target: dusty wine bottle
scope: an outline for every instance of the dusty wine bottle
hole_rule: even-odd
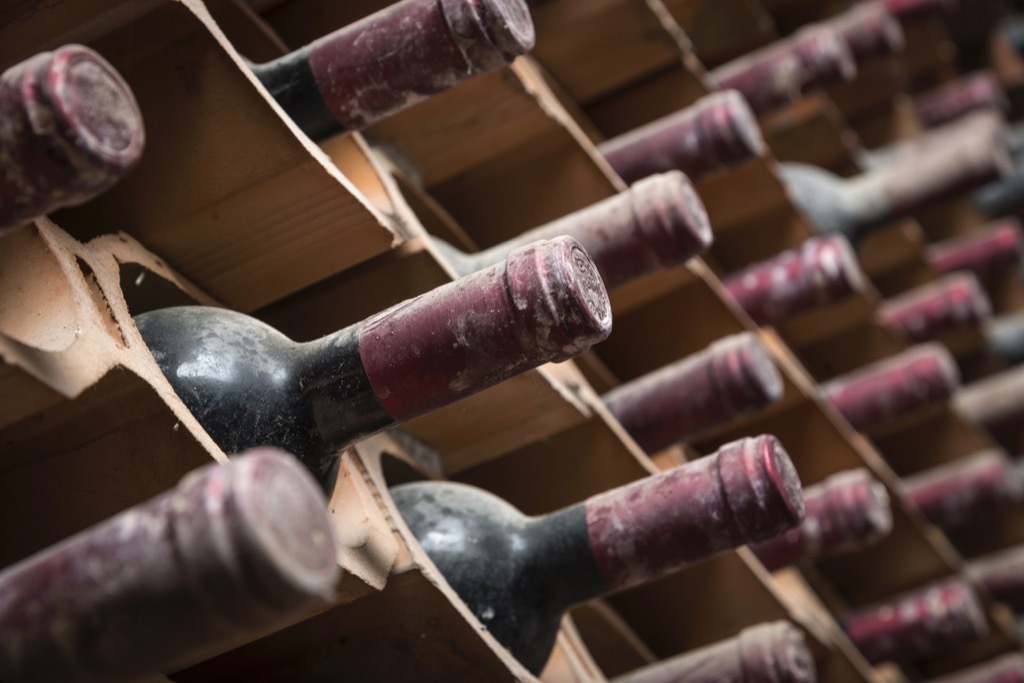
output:
[[[986,636],[988,628],[983,607],[970,587],[964,581],[953,579],[907,594],[887,603],[860,611],[844,620],[843,628],[870,664],[877,664],[887,661],[903,661],[940,654],[944,649],[961,645]]]
[[[240,456],[228,463],[207,465],[185,476],[176,487],[0,572],[0,678],[6,681],[61,681],[65,683],[126,683],[157,671],[168,671],[288,625],[303,612],[331,598],[340,572],[335,555],[334,532],[323,494],[307,471],[286,453],[265,447]]]
[[[661,118],[600,144],[598,149],[619,176],[629,184],[657,173],[679,169],[695,182],[718,172],[739,166],[754,158],[765,155],[766,146],[755,116],[741,93],[731,90],[706,95],[689,107]]]
[[[441,240],[435,244],[460,275],[466,275],[502,261],[515,249],[534,241],[568,235],[578,240],[593,260],[607,288],[612,289],[656,270],[676,266],[706,250],[712,242],[712,230],[703,204],[685,175],[677,171],[645,178],[626,191],[477,253],[468,254]]]
[[[111,187],[131,169],[141,156],[145,136],[141,113],[131,90],[113,66],[91,49],[81,45],[66,45],[52,52],[44,52],[9,68],[0,75],[0,232],[17,227],[34,218],[63,207],[81,204]]]
[[[323,139],[345,131],[358,130],[425,99],[451,88],[472,77],[504,66],[533,47],[535,36],[533,22],[524,0],[401,0],[368,17],[325,36],[304,47],[268,63],[250,65],[254,73],[294,122],[312,139]]]
[[[918,345],[899,354],[868,365],[858,370],[823,384],[822,391],[827,401],[841,413],[855,429],[870,429],[934,403],[950,398],[959,385],[960,378],[957,366],[949,351],[937,343]]]
[[[722,282],[730,297],[759,325],[777,324],[813,309],[837,302],[865,289],[867,281],[847,240],[841,234],[809,239],[795,249],[785,251],[767,260],[753,264],[724,278]]]
[[[853,78],[856,73],[856,64],[848,46],[836,30],[824,25],[816,25],[803,28],[791,37],[741,57],[715,69],[708,76],[721,89],[739,91],[746,99],[753,111],[759,115],[795,101],[815,90]]]
[[[994,450],[980,452],[968,457],[904,478],[906,499],[931,522],[942,529],[950,529],[996,514],[1009,506],[1024,500],[1024,481],[1016,465],[1004,452]]]
[[[972,200],[979,210],[988,217],[994,219],[1024,212],[1024,167],[1018,165],[1009,176],[988,184],[973,193]]]
[[[780,163],[781,174],[793,200],[820,232],[843,234],[855,245],[872,230],[985,184],[1006,174],[1011,166],[1005,138],[1005,126],[1000,116],[979,110],[931,134],[922,135],[890,164],[850,179],[843,179],[823,169],[808,164]]]
[[[516,249],[504,262],[401,303],[356,324],[315,341],[298,344],[258,320],[230,310],[198,306],[161,309],[136,316],[136,322],[160,369],[197,420],[223,450],[230,454],[258,445],[275,445],[294,453],[327,485],[339,449],[364,436],[458,400],[543,363],[564,361],[607,337],[611,329],[610,305],[601,278],[583,248],[572,238],[562,237]]]
[[[893,55],[902,50],[905,44],[905,37],[901,24],[882,2],[868,2],[850,9],[824,24],[837,31],[848,47],[855,61],[859,65],[881,57]]]
[[[822,559],[864,548],[889,534],[893,524],[889,496],[883,484],[866,469],[858,468],[837,473],[804,491],[805,518],[802,524],[773,539],[754,545],[750,548],[766,568],[772,571],[803,561]]]
[[[1024,655],[1017,653],[1005,655],[987,663],[935,679],[929,679],[928,683],[1024,683]]]
[[[611,390],[603,396],[604,403],[623,427],[646,452],[655,453],[675,443],[740,417],[763,409],[781,398],[784,390],[782,377],[767,351],[755,334],[747,332],[720,339],[702,351],[670,364]]]
[[[977,110],[991,110],[1003,115],[1009,110],[1009,102],[994,72],[986,70],[976,72],[959,78],[937,89],[928,92],[914,99],[914,108],[917,116],[926,127],[932,128],[957,119],[969,112]]]
[[[1024,236],[1020,222],[1016,219],[1007,219],[989,225],[975,234],[936,243],[926,248],[925,259],[932,268],[943,275],[958,271],[969,271],[982,278],[987,278],[1019,267],[1024,256]]]
[[[714,454],[592,497],[582,503],[539,517],[527,517],[499,498],[477,488],[454,483],[428,482],[396,486],[390,492],[406,523],[441,573],[482,623],[528,670],[537,673],[549,657],[563,612],[574,604],[649,580],[728,549],[776,535],[800,522],[804,515],[799,480],[788,456],[774,437],[762,436],[725,444]]]
[[[984,588],[994,600],[1007,606],[1016,613],[1024,613],[1024,546],[1017,546],[972,560],[966,566],[966,574],[972,582]]]
[[[817,675],[814,660],[801,631],[785,620],[753,626],[742,630],[736,637],[706,646],[694,651],[664,660],[611,679],[611,683],[755,683],[816,683]]]
[[[879,307],[879,316],[886,327],[912,342],[930,341],[955,331],[972,328],[979,328],[991,317],[991,305],[985,292],[974,275],[970,273],[955,273],[911,290],[898,296],[890,298]]]

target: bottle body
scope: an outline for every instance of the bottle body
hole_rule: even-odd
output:
[[[316,140],[349,130],[358,130],[430,96],[438,94],[475,75],[499,68],[532,48],[535,37],[531,18],[524,0],[403,0],[272,62],[251,67],[256,75],[301,129]]]
[[[505,262],[392,307],[364,321],[313,342],[298,345],[266,325],[240,313],[205,307],[185,307],[150,311],[135,320],[158,365],[186,405],[221,448],[229,453],[260,445],[273,445],[292,450],[318,477],[327,481],[339,449],[359,438],[453,402],[545,362],[565,360],[610,334],[611,318],[607,294],[591,260],[577,242],[565,237],[519,249]]]
[[[491,494],[469,486],[436,482],[404,485],[392,488],[392,496],[407,525],[446,579],[484,625],[531,671],[540,671],[549,656],[563,612],[573,604],[647,580],[756,538],[765,538],[797,524],[803,513],[798,479],[786,454],[772,437],[760,437],[725,445],[716,454],[599,495],[577,505],[541,517],[529,518]]]

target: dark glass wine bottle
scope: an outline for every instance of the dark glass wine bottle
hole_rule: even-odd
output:
[[[955,331],[974,328],[979,329],[991,316],[991,304],[985,291],[973,274],[960,272],[947,276],[886,300],[879,308],[879,316],[886,327],[912,343],[930,341]]]
[[[777,324],[803,313],[841,300],[865,289],[867,280],[848,241],[840,235],[808,239],[798,247],[781,253],[767,260],[752,264],[725,277],[722,282],[729,296],[759,325]]]
[[[1003,451],[994,450],[981,452],[911,476],[904,479],[906,499],[931,522],[942,529],[952,529],[978,519],[993,515],[1024,500],[1024,479],[1017,465]]]
[[[708,76],[720,89],[737,90],[745,97],[753,111],[760,115],[795,101],[814,90],[853,78],[856,73],[856,64],[847,44],[836,30],[824,25],[807,26],[792,36],[734,60],[713,70]]]
[[[585,250],[573,238],[563,237],[522,247],[499,264],[399,304],[354,325],[317,340],[298,344],[258,320],[230,310],[198,306],[161,309],[136,316],[136,323],[161,370],[195,418],[225,452],[232,453],[259,445],[276,445],[295,454],[326,484],[340,448],[358,439],[453,402],[544,363],[566,360],[608,336],[611,329],[610,305],[601,279]]]
[[[625,429],[646,452],[653,454],[675,443],[764,408],[780,399],[784,390],[783,379],[769,354],[755,334],[748,332],[719,339],[706,349],[619,386],[602,396],[604,403]]]
[[[568,235],[578,240],[594,261],[608,289],[612,289],[656,270],[676,266],[706,250],[712,242],[711,226],[702,202],[685,175],[677,171],[645,178],[623,192],[477,253],[466,253],[441,240],[436,241],[437,247],[460,275],[467,275],[504,260],[512,250],[534,241]]]
[[[784,163],[780,165],[782,177],[794,202],[820,232],[844,234],[855,246],[873,230],[1002,177],[1011,169],[1004,121],[990,112],[976,112],[931,134],[921,136],[888,164],[850,179],[843,179],[826,170],[808,164]]]
[[[971,272],[981,278],[988,278],[1020,267],[1024,254],[1024,235],[1020,222],[1015,219],[1006,219],[989,225],[985,228],[965,237],[947,240],[930,245],[925,252],[925,257],[929,265],[939,273],[944,274],[960,271]]]
[[[142,117],[132,92],[117,71],[97,53],[82,45],[68,45],[51,52],[44,52],[9,68],[0,75],[0,233],[62,207],[80,204],[113,186],[140,159],[145,139]]]
[[[170,671],[290,624],[305,611],[330,599],[339,576],[332,525],[323,494],[307,471],[292,457],[275,449],[259,449],[224,464],[212,464],[188,474],[174,489],[122,513],[0,572],[0,677],[5,681],[60,681],[64,683],[128,683],[156,671]]]
[[[928,683],[1024,683],[1024,654],[1015,653],[1002,656],[989,662],[936,679],[929,679]]]
[[[728,90],[707,95],[689,107],[661,118],[600,144],[598,149],[620,177],[630,184],[657,173],[679,170],[696,182],[715,173],[742,165],[750,160],[764,155],[766,147],[759,125],[750,107],[739,92]]]
[[[954,579],[917,590],[875,607],[864,609],[846,618],[842,627],[870,664],[877,664],[887,661],[903,662],[926,656],[937,656],[945,650],[982,638],[989,632],[983,606],[967,583],[958,579]]]
[[[745,628],[736,637],[706,646],[694,651],[663,660],[612,679],[611,683],[816,683],[817,675],[813,657],[800,630],[785,621],[779,621]]]
[[[539,672],[550,655],[563,613],[573,604],[645,581],[742,544],[771,537],[799,523],[804,514],[799,480],[788,456],[774,437],[760,436],[724,445],[715,454],[589,498],[584,502],[544,516],[528,518],[502,500],[480,489],[456,483],[428,482],[396,486],[391,491],[396,506],[430,558],[484,626],[531,672]]]
[[[265,64],[250,65],[254,73],[291,118],[310,137],[320,140],[345,131],[362,129],[387,116],[455,86],[472,77],[504,66],[533,47],[535,36],[532,20],[524,0],[401,0],[360,21],[333,32],[296,51]]]
[[[859,468],[838,473],[805,490],[805,519],[802,524],[773,539],[751,546],[751,549],[766,568],[773,571],[802,561],[821,559],[864,548],[885,536],[891,531],[893,523],[889,497],[884,485],[865,469]]]
[[[1009,107],[1009,102],[995,74],[990,71],[979,71],[965,76],[919,96],[914,101],[914,108],[918,117],[926,127],[932,128],[957,119],[969,112],[977,110],[991,110],[1001,114],[1005,113]]]
[[[855,429],[869,429],[933,403],[951,398],[959,385],[960,377],[958,367],[947,349],[938,343],[920,344],[906,351],[825,383],[821,387],[826,400],[842,414]]]

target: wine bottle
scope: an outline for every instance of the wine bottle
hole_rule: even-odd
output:
[[[602,397],[605,405],[637,443],[648,453],[655,453],[675,443],[740,417],[763,409],[781,398],[784,388],[782,377],[770,356],[755,334],[747,332],[720,339],[702,351],[670,364],[611,390]]]
[[[40,53],[5,70],[0,76],[0,193],[0,232],[15,228],[34,218],[61,208],[81,204],[111,187],[131,169],[141,156],[145,137],[142,117],[133,94],[118,72],[100,55],[83,45],[67,45],[50,52]]]
[[[761,683],[816,683],[817,675],[813,657],[800,630],[784,620],[744,628],[736,637],[709,645],[694,651],[673,657],[611,679],[611,683]]]
[[[995,74],[987,70],[982,70],[959,78],[941,87],[919,96],[914,100],[914,108],[918,117],[926,127],[932,128],[957,119],[969,112],[979,110],[990,110],[1004,115],[1008,110],[1009,102]]]
[[[608,289],[612,289],[656,270],[676,266],[706,250],[712,242],[712,231],[703,203],[683,173],[676,171],[645,178],[626,191],[477,253],[468,254],[441,240],[436,240],[436,246],[460,275],[467,275],[504,260],[513,250],[534,241],[568,235],[578,240],[592,258]]]
[[[754,545],[750,548],[766,568],[772,571],[803,561],[823,559],[864,548],[889,534],[893,523],[889,497],[884,485],[865,469],[858,468],[840,472],[829,477],[819,484],[804,490],[805,518],[802,524],[773,539]]]
[[[1004,604],[1017,614],[1024,613],[1024,546],[1016,546],[972,560],[966,567],[966,574],[972,582],[984,588],[995,601]]]
[[[661,118],[600,144],[598,149],[619,176],[629,184],[657,173],[679,169],[695,182],[721,171],[736,167],[765,154],[766,146],[755,116],[743,96],[736,91],[729,90],[705,96],[689,107]]]
[[[888,300],[879,307],[879,316],[886,327],[912,342],[930,341],[949,333],[968,328],[979,328],[991,315],[991,305],[985,292],[974,275],[970,273],[955,273],[911,290]]]
[[[773,436],[760,436],[727,444],[712,455],[592,497],[582,503],[539,517],[526,517],[504,501],[477,488],[455,483],[427,482],[395,486],[390,492],[407,525],[445,578],[483,625],[529,670],[538,673],[550,655],[563,612],[574,604],[649,580],[728,549],[776,535],[798,523],[804,516],[798,476],[783,448]]]
[[[137,326],[164,375],[197,420],[227,454],[259,445],[275,445],[294,453],[327,485],[339,450],[358,439],[453,402],[541,364],[566,360],[608,336],[611,329],[610,306],[601,279],[583,248],[573,238],[563,237],[517,249],[504,262],[391,307],[365,320],[317,340],[298,344],[254,318],[230,310],[195,306],[160,309],[136,316]]]
[[[402,0],[273,61],[251,66],[252,71],[289,116],[312,139],[323,139],[345,131],[359,130],[431,96],[444,91],[472,77],[504,66],[533,47],[536,33],[525,0]]]
[[[1006,219],[992,224],[978,232],[964,237],[947,240],[928,246],[925,252],[925,259],[932,268],[943,275],[958,271],[969,271],[982,278],[987,278],[1019,267],[1024,256],[1024,235],[1019,221],[1015,219]]]
[[[981,452],[928,470],[904,479],[906,499],[932,523],[945,530],[952,529],[978,519],[993,515],[1024,499],[1024,480],[1014,462],[1004,452],[993,450]]]
[[[1024,655],[1017,653],[1002,656],[987,663],[936,679],[930,679],[928,683],[1024,683]]]
[[[905,37],[901,24],[882,2],[869,2],[850,9],[824,24],[837,31],[848,47],[856,63],[860,65],[875,59],[896,54],[902,50],[905,44]]]
[[[753,264],[724,278],[722,282],[729,296],[759,325],[777,324],[816,308],[840,301],[866,288],[867,280],[847,240],[841,234],[809,239],[795,249],[785,251],[767,260]]]
[[[718,88],[737,90],[745,97],[754,112],[760,115],[797,100],[815,90],[853,78],[856,73],[856,64],[847,44],[835,30],[825,25],[804,27],[791,37],[741,57],[713,70],[709,75]]]
[[[1002,176],[1009,170],[1010,164],[1005,142],[1005,127],[1000,117],[983,111],[973,113],[929,135],[924,135],[890,164],[847,180],[812,165],[796,163],[780,163],[781,174],[793,200],[820,232],[844,234],[855,245],[872,230],[973,189]]]
[[[991,356],[1008,365],[1014,365],[1024,360],[1024,311],[1017,312],[995,317],[986,321],[983,330],[987,348]]]
[[[857,430],[876,427],[900,416],[913,412],[933,403],[943,401],[951,397],[959,385],[959,369],[947,349],[936,343],[918,345],[904,352],[871,364],[822,385],[822,391],[827,401]]]
[[[207,465],[185,476],[177,486],[0,572],[0,678],[6,681],[61,681],[65,683],[112,683],[133,681],[146,674],[174,669],[285,626],[308,609],[331,598],[339,574],[332,525],[323,495],[309,474],[290,455],[267,447],[239,456],[228,463]]]
[[[988,633],[988,627],[983,608],[970,587],[962,580],[954,579],[912,592],[881,605],[859,611],[844,620],[843,629],[871,665],[889,661],[903,661],[940,654],[943,650],[961,645],[983,637]]]
[[[962,418],[973,424],[996,430],[1009,423],[1014,423],[1024,417],[1024,391],[1020,391],[1024,383],[1024,366],[1018,366],[983,379],[975,381],[959,390],[953,398],[953,408]]]

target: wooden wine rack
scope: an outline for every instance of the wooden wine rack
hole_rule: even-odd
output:
[[[97,49],[123,73],[139,99],[148,131],[145,160],[122,184],[90,204],[57,213],[0,239],[0,437],[6,448],[0,483],[4,566],[173,485],[189,469],[226,456],[203,431],[164,380],[131,321],[134,314],[177,303],[220,305],[252,313],[297,340],[312,339],[453,279],[454,271],[432,244],[431,234],[469,249],[492,244],[626,189],[595,148],[595,143],[688,105],[712,89],[701,61],[713,67],[837,10],[833,4],[791,0],[554,0],[533,9],[539,40],[533,55],[423,102],[368,129],[315,145],[301,133],[248,71],[245,60],[264,61],[390,4],[388,0],[333,1],[147,0],[111,5],[100,0],[55,0],[0,9],[0,60],[5,65],[66,42],[83,42]],[[952,76],[953,47],[939,22],[914,29],[906,54],[869,66],[856,81],[793,104],[761,121],[771,153],[697,185],[714,224],[715,242],[706,258],[644,278],[612,293],[615,333],[577,361],[541,368],[351,447],[343,455],[331,504],[344,572],[334,602],[281,630],[146,682],[534,680],[471,615],[417,545],[387,495],[389,484],[446,477],[488,488],[532,515],[547,512],[691,458],[741,436],[773,432],[789,451],[806,486],[847,468],[867,467],[883,482],[893,499],[894,532],[867,551],[769,574],[747,549],[727,553],[655,582],[579,607],[567,618],[541,681],[591,683],[720,639],[761,621],[787,618],[806,631],[822,681],[843,683],[915,680],[1021,647],[1006,612],[990,608],[991,636],[967,648],[904,667],[869,667],[838,626],[848,611],[961,571],[963,558],[1022,540],[1024,510],[1014,510],[992,533],[946,536],[901,502],[899,477],[999,445],[945,408],[925,411],[877,433],[859,434],[823,401],[816,383],[907,348],[877,321],[879,299],[935,278],[921,255],[927,241],[976,229],[980,220],[965,206],[896,225],[871,240],[861,255],[876,289],[759,333],[785,376],[785,398],[769,410],[662,453],[646,455],[607,412],[599,395],[618,384],[699,350],[724,335],[757,328],[724,295],[718,277],[800,243],[815,234],[776,176],[775,159],[808,161],[850,174],[862,141],[872,147],[919,131],[906,93]],[[1000,311],[1021,306],[1020,283],[999,283]]]

